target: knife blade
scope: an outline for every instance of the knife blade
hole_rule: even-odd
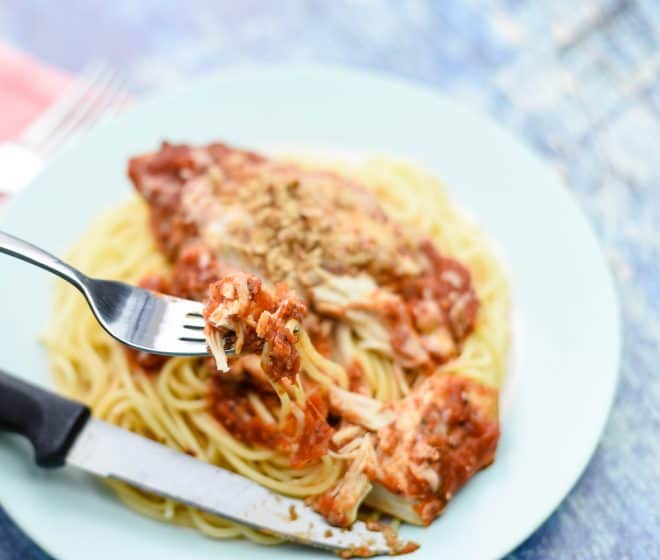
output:
[[[323,517],[298,500],[275,493],[247,478],[224,469],[219,468],[102,421],[91,419],[83,429],[66,458],[66,463],[101,477],[119,480],[153,493],[164,496],[255,529],[279,534],[293,541],[338,551],[346,551],[365,548],[378,554],[389,554],[390,550],[382,532],[368,530],[363,522],[356,522],[350,530],[343,530],[328,524]]]
[[[69,400],[25,382],[0,370],[0,428],[25,435],[33,444],[37,464],[43,467],[73,466],[99,477],[114,479],[256,529],[279,535],[293,542],[339,552],[381,555],[395,552],[382,531],[372,531],[361,521],[355,522],[350,530],[330,526],[324,518],[299,500],[278,494],[245,477],[210,464],[108,423],[92,418],[89,409],[83,404]]]

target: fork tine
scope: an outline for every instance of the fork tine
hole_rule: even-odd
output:
[[[203,317],[199,316],[193,316],[185,315],[187,316],[183,317],[182,323],[185,325],[189,325],[193,327],[202,326],[202,328],[205,324],[205,321]]]
[[[77,109],[56,131],[41,147],[42,152],[48,155],[60,146],[84,125],[90,125],[97,120],[99,115],[102,114],[107,102],[106,99],[114,100],[117,93],[116,86],[112,85],[117,81],[117,76],[112,70],[108,69],[93,85],[85,96]]]
[[[18,141],[33,151],[38,152],[39,145],[50,136],[58,126],[75,108],[81,101],[91,85],[103,71],[103,67],[100,63],[96,62],[91,64],[84,70],[79,79],[73,81],[52,105],[47,109],[22,132]]]
[[[90,126],[99,121],[121,110],[121,103],[125,103],[127,99],[126,91],[126,85],[122,77],[118,74],[114,73],[106,87],[100,91],[100,95],[85,116],[83,123],[86,126]]]
[[[114,117],[125,109],[129,101],[129,97],[125,81],[119,78],[117,88],[113,95],[106,100],[106,107],[102,109],[99,115],[99,121],[104,120],[108,120]]]
[[[206,338],[204,333],[205,321],[201,312],[202,304],[192,306],[187,305],[184,310],[182,325],[183,329],[179,337],[179,340],[189,342],[202,343],[206,348]]]
[[[156,305],[164,307],[164,312],[160,317],[156,337],[146,341],[142,346],[155,353],[204,356],[209,355],[204,330],[204,321],[200,313],[204,307],[202,303],[169,296],[157,297]]]

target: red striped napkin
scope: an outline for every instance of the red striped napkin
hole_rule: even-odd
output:
[[[27,55],[5,44],[0,44],[0,143],[14,138],[36,117],[48,107],[63,90],[71,79],[68,74],[38,61]],[[5,197],[0,190],[0,207]]]
[[[16,136],[61,93],[70,78],[66,73],[40,62],[25,54],[5,44],[0,44],[0,141],[8,140]]]

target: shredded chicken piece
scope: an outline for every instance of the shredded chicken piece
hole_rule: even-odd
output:
[[[374,460],[373,438],[372,434],[363,434],[358,441],[357,449],[353,459],[349,463],[348,468],[340,480],[328,491],[309,500],[310,504],[332,524],[341,527],[348,527],[356,520],[359,507],[372,488],[369,478],[365,472],[369,463]]]
[[[428,378],[404,399],[386,403],[334,387],[330,391],[330,409],[350,423],[334,434],[333,444],[341,446],[337,456],[353,457],[351,466],[359,464],[373,486],[366,496],[355,468],[346,470],[351,478],[343,485],[343,479],[336,485],[337,492],[321,499],[317,506],[332,519],[344,521],[348,506],[358,499],[412,523],[427,525],[440,513],[454,494],[477,471],[493,461],[499,434],[497,415],[497,391],[465,377],[436,373]],[[373,446],[368,449],[362,443],[360,431],[356,425],[373,433]],[[360,441],[360,454],[356,453],[355,444]],[[357,461],[364,456],[370,459],[365,462]],[[354,493],[351,500],[347,495],[351,489]]]
[[[289,320],[302,321],[306,313],[305,305],[282,285],[278,286],[274,294],[264,288],[260,279],[255,276],[243,273],[232,273],[209,286],[209,297],[204,310],[204,316],[207,321],[205,332],[209,346],[219,370],[226,372],[229,368],[225,351],[225,342],[230,337],[233,342],[236,354],[247,353],[261,353],[261,366],[269,379],[276,381],[284,377],[292,378],[300,369],[300,357],[295,347],[296,337],[286,326]]]
[[[376,489],[367,499],[367,503],[389,512],[412,523],[427,525],[440,513],[459,488],[463,486],[473,474],[493,461],[499,435],[497,412],[497,391],[469,378],[444,374],[435,374],[428,378],[406,398],[384,405],[384,409],[392,412],[394,421],[378,430],[375,437],[375,460],[369,466],[367,471]]]
[[[383,407],[383,403],[364,395],[346,390],[336,386],[331,386],[329,390],[330,403],[330,407],[333,412],[352,423],[362,426],[370,430],[376,430],[390,423],[393,419],[393,413]]]

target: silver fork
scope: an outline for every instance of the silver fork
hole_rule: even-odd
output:
[[[209,354],[203,332],[204,324],[202,313],[203,305],[198,302],[155,293],[120,282],[91,278],[47,252],[25,241],[0,231],[0,251],[52,272],[70,283],[82,292],[99,323],[111,336],[134,349],[155,354],[172,355],[204,356]],[[235,351],[227,347],[226,351],[229,356]]]
[[[25,129],[14,141],[0,144],[0,166],[2,173],[0,180],[0,192],[16,193],[39,172],[48,158],[52,155],[77,133],[102,119],[108,118],[120,111],[128,99],[123,82],[113,70],[101,63],[94,63],[87,67],[82,73],[53,104]]]

